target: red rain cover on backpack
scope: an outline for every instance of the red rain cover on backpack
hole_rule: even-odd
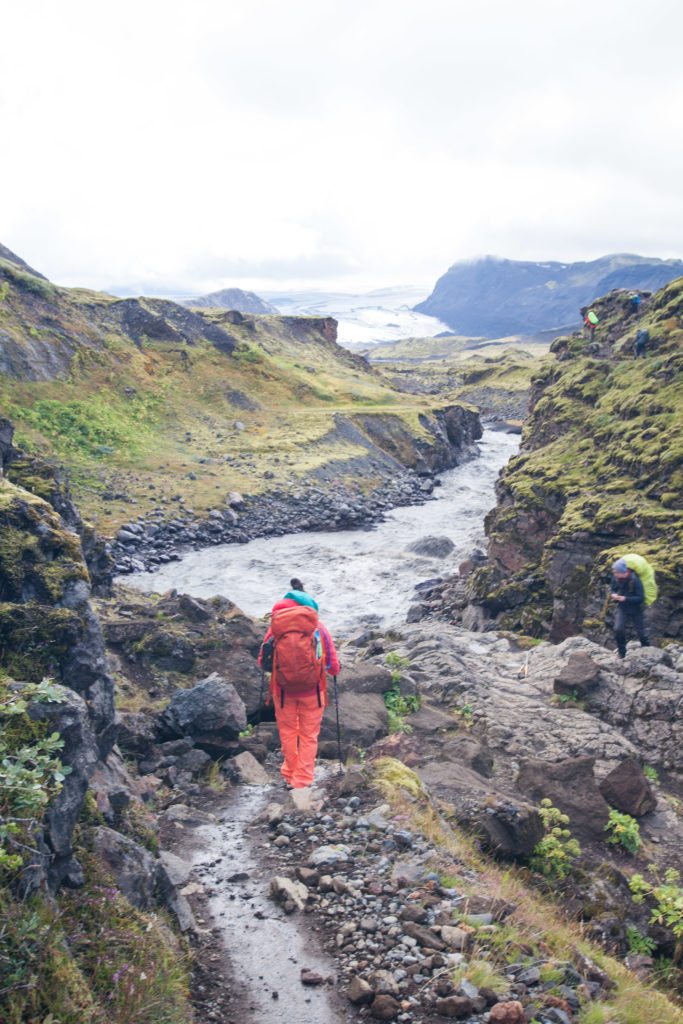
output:
[[[273,674],[271,678],[284,692],[293,694],[309,692],[325,682],[323,645],[318,630],[318,614],[312,607],[297,605],[279,610],[273,614],[271,621],[271,630],[275,641]]]

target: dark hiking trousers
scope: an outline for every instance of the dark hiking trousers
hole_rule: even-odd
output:
[[[620,603],[616,610],[614,628],[618,652],[621,657],[625,657],[626,649],[626,631],[628,623],[630,622],[642,646],[649,646],[650,644],[644,619],[644,609],[642,604],[638,604],[632,607],[625,603]]]

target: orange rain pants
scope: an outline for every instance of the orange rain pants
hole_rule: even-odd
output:
[[[280,688],[277,686],[274,698],[275,712],[284,760],[281,771],[286,782],[294,788],[302,788],[312,785],[314,778],[314,771],[320,728],[324,707],[320,707],[317,693],[296,696],[287,695],[282,705]]]

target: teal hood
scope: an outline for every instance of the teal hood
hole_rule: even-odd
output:
[[[298,604],[310,607],[317,611],[319,610],[318,604],[308,593],[301,591],[293,590],[288,592],[284,595],[284,599],[288,599],[296,601]]]

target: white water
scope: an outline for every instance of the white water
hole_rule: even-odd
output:
[[[297,575],[319,602],[322,620],[339,636],[373,623],[386,626],[403,622],[417,582],[454,572],[475,546],[484,546],[483,517],[495,503],[494,485],[499,470],[518,449],[519,437],[487,430],[479,444],[481,456],[441,475],[443,486],[434,491],[437,498],[422,505],[391,510],[383,524],[369,531],[312,532],[255,540],[245,544],[226,544],[191,553],[153,573],[143,573],[126,578],[126,583],[145,591],[163,592],[172,588],[204,599],[221,593],[250,615],[262,617],[289,587],[289,579]],[[409,544],[425,536],[449,536],[456,548],[446,559],[427,558],[406,551]]]

